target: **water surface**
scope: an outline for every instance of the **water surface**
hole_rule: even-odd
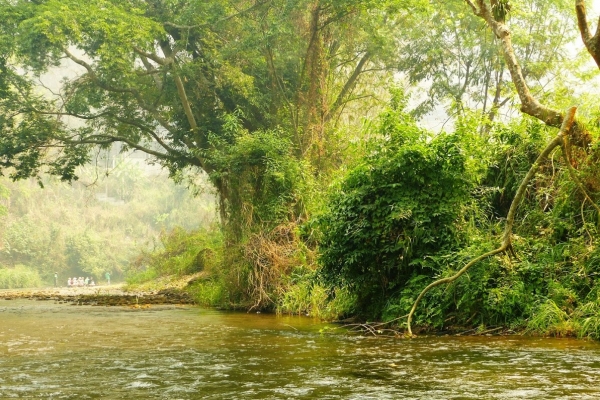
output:
[[[309,318],[221,312],[188,306],[151,308],[147,310],[69,305],[27,300],[0,300],[0,398],[89,399],[479,399],[600,399],[600,344],[587,341],[514,337],[425,337],[409,340],[348,335]]]

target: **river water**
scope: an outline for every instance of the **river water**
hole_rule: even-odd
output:
[[[515,337],[422,337],[411,340],[351,335],[309,318],[239,313],[227,313],[190,306],[141,309],[76,306],[29,300],[0,300],[0,399],[21,398],[36,399],[428,399],[600,399],[600,344],[588,341]]]

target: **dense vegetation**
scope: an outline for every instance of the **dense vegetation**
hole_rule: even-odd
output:
[[[220,226],[188,232],[183,228],[163,233],[155,251],[142,251],[128,266],[132,285],[169,276],[193,275],[192,290],[202,305],[311,314],[327,318],[357,317],[390,321],[404,327],[403,317],[416,308],[415,323],[423,328],[506,326],[538,333],[600,336],[600,300],[595,278],[600,271],[598,242],[600,181],[599,109],[592,90],[600,62],[600,30],[592,36],[583,0],[525,0],[511,5],[507,0],[426,1],[422,0],[355,1],[351,0],[86,1],[0,1],[0,166],[11,178],[44,180],[47,173],[75,182],[97,149],[114,146],[146,153],[178,182],[206,176],[217,195]],[[66,240],[62,258],[36,248],[48,243],[54,231],[39,231],[40,236],[13,251],[5,263],[38,265],[44,278],[53,267],[96,274],[114,264],[124,266],[131,253],[118,249],[105,256],[93,250],[97,240],[83,229]],[[58,66],[70,69],[63,84],[43,84]],[[132,197],[132,213],[157,197],[151,193],[137,204]],[[12,224],[25,227],[28,220],[21,217]],[[435,118],[447,119],[441,127],[432,122]]]
[[[369,316],[382,314],[386,300],[396,297],[413,277],[429,273],[439,273],[438,260],[466,242],[461,228],[463,207],[467,203],[473,182],[466,170],[466,156],[459,136],[443,134],[432,137],[417,127],[410,117],[403,114],[402,110],[392,109],[382,116],[379,128],[366,156],[346,175],[338,187],[334,189],[326,211],[319,219],[320,241],[320,274],[328,284],[346,287],[357,296],[357,306]]]

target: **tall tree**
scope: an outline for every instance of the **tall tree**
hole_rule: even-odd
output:
[[[501,253],[506,253],[510,256],[514,256],[515,252],[512,246],[513,227],[517,210],[530,183],[537,173],[539,168],[557,147],[561,147],[565,164],[571,178],[584,197],[600,216],[600,206],[590,197],[585,186],[578,177],[570,157],[570,146],[574,145],[582,147],[584,151],[588,150],[591,138],[583,125],[575,119],[577,107],[570,107],[566,113],[562,113],[543,103],[532,93],[527,81],[527,76],[519,59],[519,53],[514,49],[511,29],[506,22],[507,12],[511,10],[507,0],[464,0],[474,15],[482,19],[499,41],[500,50],[521,103],[521,111],[549,126],[559,128],[558,135],[553,138],[540,153],[521,182],[512,202],[506,218],[505,227],[500,246],[493,250],[472,259],[461,268],[453,275],[441,278],[431,283],[423,289],[416,299],[407,318],[408,335],[412,336],[411,325],[412,318],[420,301],[429,290],[439,285],[452,283],[468,271],[472,266],[485,259]],[[590,53],[593,57],[596,51],[589,43],[590,37],[586,34],[587,24],[584,17],[585,13],[581,1],[576,1],[576,10],[583,39]]]
[[[399,46],[402,56],[399,68],[406,73],[410,83],[426,88],[427,96],[415,110],[417,116],[424,115],[442,104],[450,116],[461,116],[466,109],[479,110],[484,117],[484,128],[489,130],[489,123],[493,122],[502,108],[507,109],[514,101],[514,91],[511,84],[511,78],[494,33],[485,29],[485,22],[465,8],[464,2],[436,2],[436,7],[426,19],[417,14],[413,26],[402,34]],[[504,15],[501,19],[510,21],[511,29],[516,32],[517,45],[515,52],[521,63],[524,77],[530,80],[537,91],[544,92],[546,84],[559,72],[568,56],[568,49],[565,45],[574,39],[571,0],[546,1],[538,0],[526,0],[519,3],[510,14]],[[493,9],[504,9],[503,2],[494,2],[499,6]],[[508,4],[502,14],[511,9]],[[544,14],[543,20],[536,17]]]
[[[328,125],[334,123],[346,104],[359,96],[356,88],[364,75],[388,69],[391,39],[387,36],[385,24],[392,20],[401,20],[407,11],[399,6],[417,2],[380,2],[309,0],[291,2],[283,0],[146,1],[80,0],[15,1],[1,0],[0,5],[0,34],[2,41],[0,88],[2,115],[0,122],[0,167],[13,169],[12,178],[36,176],[44,170],[68,180],[76,179],[76,167],[88,162],[91,148],[121,143],[123,149],[144,151],[175,174],[190,166],[208,173],[220,197],[222,217],[227,221],[238,186],[232,178],[230,149],[241,134],[252,136],[257,133],[289,141],[289,156],[298,160],[306,159],[317,169],[322,168],[322,150]],[[39,77],[50,68],[60,65],[74,65],[81,71],[76,77],[66,80],[54,97],[41,94]],[[247,167],[259,175],[271,156],[263,152]],[[254,179],[253,190],[266,190],[260,179]],[[66,117],[81,123],[67,124]]]

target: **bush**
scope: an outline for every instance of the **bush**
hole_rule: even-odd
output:
[[[161,234],[161,248],[151,252],[143,252],[131,263],[126,280],[128,284],[138,284],[166,276],[174,276],[178,277],[212,269],[216,265],[220,264],[221,246],[221,234],[216,230],[200,230],[189,232],[181,228],[175,228],[170,232]]]
[[[545,302],[541,303],[527,325],[527,331],[533,333],[563,337],[564,336],[570,336],[575,332],[576,328],[567,313],[559,307],[553,300],[547,299]]]
[[[467,202],[472,183],[469,179],[466,167],[466,158],[461,148],[461,138],[457,135],[441,135],[432,138],[417,127],[413,121],[399,110],[393,109],[383,115],[376,137],[371,144],[370,152],[345,178],[333,191],[327,211],[320,217],[318,223],[321,232],[320,249],[320,275],[327,284],[346,288],[357,297],[358,311],[371,317],[380,317],[387,299],[402,288],[413,276],[424,274],[430,275],[440,272],[436,257],[457,248],[464,238],[460,225],[463,205]]]
[[[210,278],[195,283],[190,289],[190,293],[198,305],[208,307],[219,307],[224,305],[227,297],[226,288],[226,284],[220,279]]]
[[[18,265],[14,268],[0,268],[0,289],[27,288],[38,287],[42,285],[42,281],[37,271],[31,268],[22,265]]]

